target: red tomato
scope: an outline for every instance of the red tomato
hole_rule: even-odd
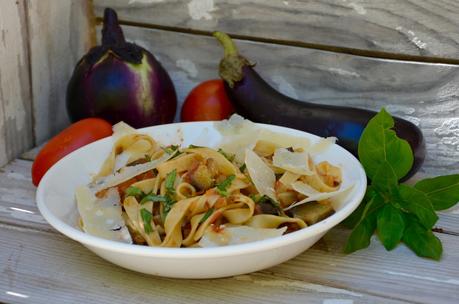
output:
[[[186,98],[181,111],[181,121],[203,121],[220,120],[228,118],[234,112],[234,108],[225,91],[224,82],[219,79],[205,81],[193,89]]]
[[[97,118],[87,118],[74,123],[47,142],[38,154],[32,166],[32,180],[34,185],[37,186],[43,176],[49,168],[66,155],[79,148],[97,140],[112,135],[112,125],[104,120]]]

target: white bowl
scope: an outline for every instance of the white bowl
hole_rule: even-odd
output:
[[[342,167],[343,176],[343,187],[354,182],[354,186],[345,198],[335,205],[336,213],[321,222],[295,232],[275,238],[244,244],[213,248],[160,248],[126,244],[99,238],[82,232],[77,225],[78,216],[74,193],[76,186],[89,183],[91,174],[96,173],[112,148],[113,138],[106,138],[86,146],[68,155],[58,162],[45,174],[38,188],[36,197],[39,210],[45,219],[57,230],[70,238],[79,242],[101,257],[117,265],[136,271],[154,275],[179,278],[217,278],[253,272],[279,264],[292,258],[309,248],[328,231],[347,217],[360,203],[364,195],[366,187],[366,176],[361,165],[355,157],[338,145],[332,145],[322,154],[316,157],[314,161],[327,160]],[[174,144],[181,143],[185,145],[194,144],[213,146],[221,140],[221,136],[216,130],[212,122],[195,122],[164,125],[145,128],[139,131],[150,135],[163,144]],[[287,128],[262,124],[258,126],[278,132],[308,138],[313,142],[318,140],[318,136]]]

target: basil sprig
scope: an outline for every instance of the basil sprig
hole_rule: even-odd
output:
[[[378,238],[387,250],[392,250],[402,241],[419,256],[440,260],[442,253],[441,241],[432,233],[432,229],[439,218],[434,210],[442,210],[454,206],[459,200],[459,174],[435,177],[422,180],[416,183],[414,187],[404,184],[399,184],[399,180],[408,173],[414,162],[413,152],[408,142],[398,137],[393,129],[394,121],[389,113],[383,109],[369,121],[361,136],[358,149],[359,158],[371,183],[361,204],[353,214],[344,223],[353,228],[345,247],[345,252],[350,253],[369,246],[372,235],[377,231]]]

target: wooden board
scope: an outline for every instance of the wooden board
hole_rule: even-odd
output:
[[[219,30],[234,34],[260,39],[276,40],[290,43],[294,42],[312,47],[338,49],[344,52],[363,53],[358,50],[367,51],[367,55],[388,56],[380,52],[406,55],[444,57],[455,59],[459,59],[459,35],[457,30],[459,26],[459,2],[451,0],[394,0],[384,1],[362,0],[279,1],[253,0],[222,1],[206,0],[179,1],[145,0],[95,0],[96,16],[103,16],[103,7],[110,6],[117,10],[122,20],[139,23],[155,27],[165,26],[184,31],[197,30],[208,32]]]
[[[348,105],[378,110],[383,106],[394,115],[400,116],[412,121],[422,129],[427,142],[427,157],[423,170],[428,175],[450,174],[459,170],[459,98],[457,94],[459,87],[459,66],[443,64],[432,64],[376,59],[288,46],[237,40],[241,52],[257,64],[256,68],[265,79],[281,92],[298,99],[327,104]],[[127,39],[145,47],[153,52],[169,71],[178,92],[178,98],[181,103],[191,89],[201,81],[217,77],[217,66],[222,54],[222,50],[215,40],[209,37],[126,26],[124,28]]]
[[[18,1],[8,0],[2,2],[0,13],[0,167],[15,158],[18,154],[23,152],[33,146],[31,104],[30,81],[28,76],[29,60],[28,55],[27,32],[25,16],[24,1]]]
[[[91,17],[92,8],[87,0],[56,1],[48,0],[27,0],[28,26],[30,38],[31,58],[31,66],[32,92],[34,103],[33,111],[34,115],[34,131],[37,145],[64,128],[69,122],[66,110],[65,101],[67,83],[77,62],[95,42],[93,25]]]
[[[216,280],[175,280],[144,275],[121,269],[97,257],[81,245],[62,236],[47,224],[38,212],[35,203],[35,190],[30,181],[30,160],[16,160],[0,170],[0,247],[5,249],[0,250],[0,287],[9,293],[0,293],[0,301],[20,303],[45,303],[58,301],[111,303],[154,301],[164,303],[188,302],[193,303],[296,303],[300,302],[333,304],[364,303],[397,303],[404,302],[429,303],[450,303],[459,297],[459,267],[459,235],[450,231],[459,231],[459,213],[441,214],[437,227],[446,231],[437,234],[443,242],[444,256],[440,262],[418,258],[402,244],[393,251],[388,253],[374,237],[369,248],[350,255],[342,254],[342,248],[350,231],[338,227],[333,229],[320,241],[309,250],[290,261],[257,273]]]

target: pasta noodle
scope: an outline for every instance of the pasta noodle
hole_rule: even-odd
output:
[[[256,133],[263,134],[258,141],[256,137],[245,148],[245,158],[237,157],[226,150],[192,146],[187,148],[173,146],[163,147],[150,136],[137,133],[127,125],[115,126],[115,142],[107,158],[90,184],[79,188],[76,197],[80,212],[82,230],[109,239],[120,240],[122,231],[130,235],[129,241],[136,244],[165,247],[185,247],[218,246],[259,240],[295,231],[307,227],[306,220],[311,224],[333,213],[327,199],[345,190],[340,189],[342,176],[340,168],[327,162],[315,164],[307,149],[311,146],[308,141],[298,142],[301,138],[289,137],[284,138],[270,131]],[[300,210],[303,204],[311,201],[320,203],[326,207],[308,209],[320,212],[324,209],[324,214],[306,214]],[[98,203],[116,200],[110,210],[104,211]],[[110,216],[114,216],[121,229],[107,225],[113,220]],[[91,210],[101,212],[103,216],[93,215]],[[111,232],[102,231],[111,228]]]

